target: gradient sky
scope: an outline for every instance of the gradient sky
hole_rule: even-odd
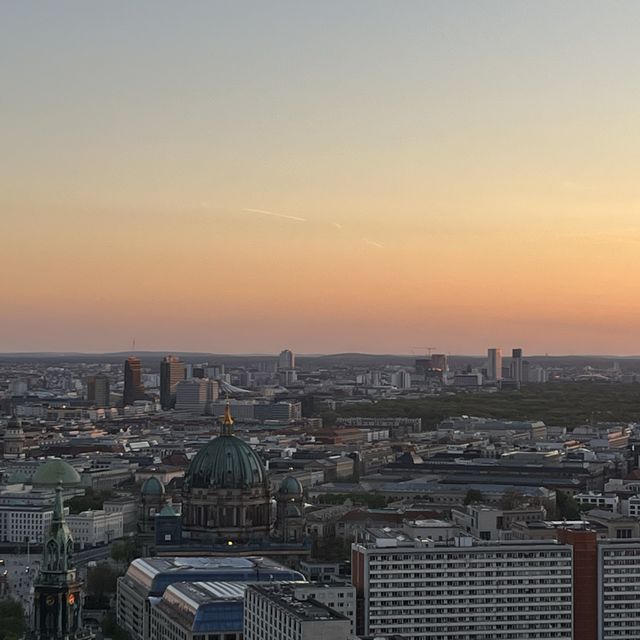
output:
[[[481,353],[489,346],[523,346],[526,353],[640,353],[640,39],[640,3],[589,1],[409,1],[341,0],[245,2],[78,1],[36,2],[24,0],[0,3],[0,269],[0,351],[126,350],[135,336],[138,349],[274,352],[288,346],[298,352],[366,351],[408,353],[427,345],[448,353]]]

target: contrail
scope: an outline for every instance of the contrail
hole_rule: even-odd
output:
[[[381,249],[385,248],[385,245],[379,242],[372,240],[368,238],[362,238],[365,243],[370,245]]]
[[[296,216],[292,216],[284,214],[277,213],[265,210],[249,208],[245,208],[241,210],[244,212],[255,213],[274,217],[286,219],[299,222],[305,222],[308,221],[304,218]]]

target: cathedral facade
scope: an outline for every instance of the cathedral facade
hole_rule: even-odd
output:
[[[289,476],[272,495],[268,473],[262,460],[249,444],[233,435],[233,420],[227,404],[220,435],[209,442],[193,458],[185,475],[182,491],[181,537],[183,549],[199,547],[203,552],[208,547],[225,547],[231,554],[245,549],[270,555],[284,555],[291,552],[298,556],[308,555],[309,544],[304,535],[304,510],[302,485],[295,479]]]

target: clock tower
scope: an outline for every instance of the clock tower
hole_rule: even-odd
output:
[[[73,559],[73,540],[65,518],[61,482],[56,489],[53,517],[49,531],[44,541],[40,570],[34,586],[34,620],[33,637],[37,640],[70,640],[74,638],[86,637],[87,633],[81,627],[81,583],[78,579]]]

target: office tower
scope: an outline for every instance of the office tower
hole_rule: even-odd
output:
[[[417,377],[425,378],[427,372],[431,367],[431,358],[416,358],[414,364],[415,370]]]
[[[279,354],[278,365],[278,369],[281,370],[295,369],[295,356],[293,352],[289,349],[285,349]]]
[[[279,384],[284,387],[287,387],[296,383],[297,379],[297,373],[295,369],[280,369],[278,375]]]
[[[488,351],[488,357],[487,378],[491,381],[497,381],[502,379],[502,354],[500,348],[490,348]]]
[[[410,389],[412,382],[410,373],[404,370],[400,370],[393,373],[391,379],[392,385],[398,388],[403,390]]]
[[[168,355],[162,359],[160,366],[160,399],[162,408],[166,410],[174,407],[176,399],[176,387],[179,382],[185,379],[185,365],[177,356]]]
[[[208,403],[215,402],[219,396],[219,386],[218,381],[205,378],[192,378],[187,380],[182,380],[177,383],[175,389],[175,408],[179,410],[184,410],[199,414],[204,413]]]
[[[523,383],[523,350],[520,348],[513,348],[512,351],[512,358],[510,370],[511,372],[511,378],[519,384]]]
[[[106,408],[110,407],[110,381],[108,377],[101,374],[87,377],[87,400],[99,408]]]
[[[124,381],[123,406],[132,405],[136,400],[142,400],[146,399],[145,390],[141,380],[141,362],[137,357],[131,356],[125,361],[124,374]]]
[[[448,360],[446,354],[437,354],[433,353],[431,357],[431,369],[438,369],[444,372],[448,372]]]

